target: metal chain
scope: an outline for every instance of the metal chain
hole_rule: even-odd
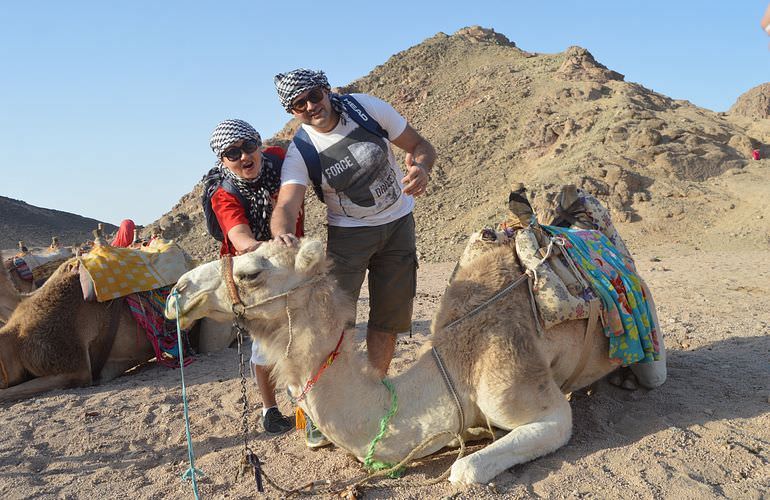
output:
[[[242,422],[242,429],[244,448],[245,453],[248,449],[248,411],[249,411],[247,395],[247,381],[245,376],[245,372],[243,346],[243,329],[240,325],[237,316],[233,324],[233,328],[236,332],[236,336],[238,343],[239,367],[239,375],[241,380]]]

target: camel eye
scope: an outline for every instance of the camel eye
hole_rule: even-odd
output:
[[[240,280],[246,282],[251,282],[255,281],[260,277],[261,271],[255,271],[255,272],[244,274],[240,276]]]

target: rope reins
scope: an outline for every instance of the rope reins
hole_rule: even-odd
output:
[[[502,297],[529,279],[530,275],[528,272],[524,272],[515,280],[509,285],[498,292],[486,301],[461,317],[444,326],[443,328],[451,328],[463,321],[477,314],[494,302]]]
[[[462,434],[465,429],[465,417],[459,397],[441,357],[435,347],[431,347],[431,351],[447,388],[452,396],[457,408],[459,416],[459,427],[458,434]]]

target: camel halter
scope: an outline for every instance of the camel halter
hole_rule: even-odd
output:
[[[241,299],[233,275],[233,263],[231,255],[227,254],[221,257],[222,264],[221,268],[223,281],[225,282],[232,305],[232,310],[235,315],[237,320],[244,317],[246,310],[260,306],[277,299],[285,297],[286,302],[285,308],[288,319],[289,339],[285,351],[285,357],[288,357],[293,341],[293,325],[289,299],[291,292],[314,283],[320,280],[323,276],[316,276],[312,278],[301,282],[279,294],[265,298],[258,302],[246,306]]]

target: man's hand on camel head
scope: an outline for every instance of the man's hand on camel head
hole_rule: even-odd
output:
[[[294,234],[290,233],[282,234],[274,237],[274,241],[279,242],[287,246],[294,247],[298,246],[299,240]]]

